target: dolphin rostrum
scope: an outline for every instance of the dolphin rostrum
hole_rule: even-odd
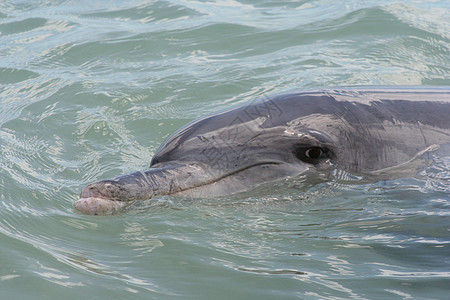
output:
[[[429,149],[450,142],[450,88],[406,87],[402,88],[386,87],[346,88],[300,91],[257,100],[192,122],[179,130],[166,140],[156,153],[147,171],[137,172],[90,184],[81,192],[81,199],[75,203],[76,209],[85,214],[110,214],[118,211],[134,201],[149,199],[157,195],[176,195],[194,197],[211,197],[243,192],[263,183],[301,175],[311,168],[322,169],[339,168],[352,173],[372,173],[406,163]]]

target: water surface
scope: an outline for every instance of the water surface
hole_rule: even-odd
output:
[[[81,215],[72,208],[82,188],[90,182],[146,168],[159,145],[175,130],[197,117],[260,97],[295,89],[347,85],[450,85],[450,6],[448,1],[243,1],[8,1],[0,4],[0,299],[14,299],[284,299],[447,299],[450,291],[449,235],[450,221],[450,156],[443,149],[427,154],[427,163],[405,176],[373,181],[348,180],[345,174],[332,181],[306,186],[297,181],[271,186],[256,193],[223,198],[198,200],[162,197],[137,205],[124,214],[105,217]]]

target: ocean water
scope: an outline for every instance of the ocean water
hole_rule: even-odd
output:
[[[153,199],[115,216],[85,216],[72,208],[83,187],[91,182],[146,168],[159,145],[174,131],[195,118],[260,97],[295,89],[347,85],[450,85],[450,3],[446,1],[243,1],[196,1],[192,0],[138,1],[2,0],[0,4],[0,299],[448,299],[450,292],[450,158],[445,148],[431,152],[426,163],[404,176],[376,181],[348,180],[348,175],[337,175],[335,180],[305,187],[296,181],[254,193],[215,199],[185,199],[165,196]]]

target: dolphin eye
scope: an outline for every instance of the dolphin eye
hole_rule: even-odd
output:
[[[321,157],[324,153],[324,152],[321,148],[317,147],[312,147],[307,149],[306,149],[304,153],[306,157],[310,158],[311,159],[316,159],[321,158]]]
[[[331,153],[328,148],[315,146],[298,145],[294,150],[293,152],[294,154],[298,159],[311,164],[316,164],[320,162],[320,160],[331,157]]]

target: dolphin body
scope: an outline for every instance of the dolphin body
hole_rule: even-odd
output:
[[[248,190],[262,183],[298,176],[312,168],[323,169],[339,168],[352,173],[372,173],[404,164],[432,148],[450,142],[450,87],[430,88],[419,87],[391,88],[374,87],[313,90],[296,92],[262,99],[193,121],[177,131],[163,143],[152,160],[149,170],[130,174],[90,184],[81,192],[81,199],[75,203],[76,209],[85,214],[113,214],[135,201],[149,199],[157,195],[176,195],[192,197],[211,197],[232,194]]]

